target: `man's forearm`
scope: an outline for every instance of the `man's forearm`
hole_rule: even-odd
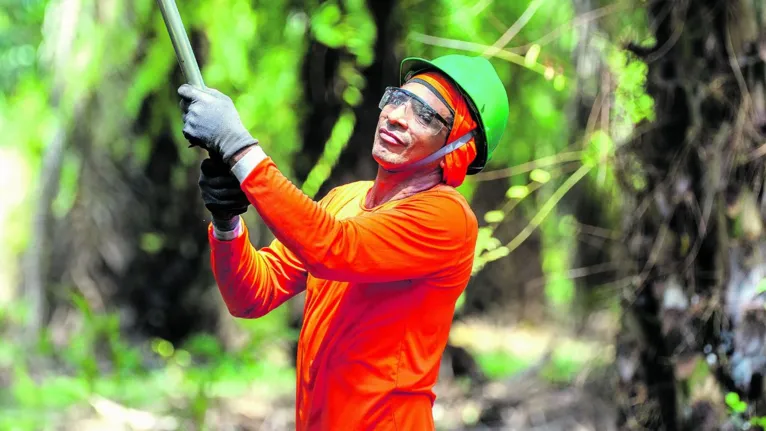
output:
[[[241,231],[236,237],[230,240],[218,240],[214,224],[208,224],[208,236],[211,249],[210,262],[218,289],[231,314],[236,317],[245,318],[256,318],[266,314],[306,288],[307,271],[296,258],[278,242],[273,241],[270,246],[258,250],[251,244],[246,224],[241,220],[237,225]]]

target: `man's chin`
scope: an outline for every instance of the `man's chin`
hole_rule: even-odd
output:
[[[383,169],[387,171],[393,171],[402,164],[398,157],[391,157],[394,155],[384,152],[376,152],[374,151],[372,155],[377,164]]]

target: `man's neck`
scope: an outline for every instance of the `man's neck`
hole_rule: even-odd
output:
[[[437,167],[434,171],[414,173],[412,172],[403,172],[395,173],[389,172],[379,167],[377,175],[373,185],[366,197],[365,204],[366,208],[372,208],[390,201],[402,199],[422,191],[430,189],[441,182],[442,176],[441,170]]]

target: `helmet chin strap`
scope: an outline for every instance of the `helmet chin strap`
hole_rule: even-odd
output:
[[[432,154],[424,158],[402,166],[398,166],[393,169],[386,169],[386,171],[395,173],[402,172],[418,168],[429,164],[437,160],[467,144],[473,136],[473,131],[470,131],[452,142],[447,144]]]

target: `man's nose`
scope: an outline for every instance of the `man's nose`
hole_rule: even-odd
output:
[[[403,128],[407,128],[407,120],[406,122],[407,114],[407,103],[397,106],[389,112],[388,117],[388,122],[391,124],[398,125]]]

